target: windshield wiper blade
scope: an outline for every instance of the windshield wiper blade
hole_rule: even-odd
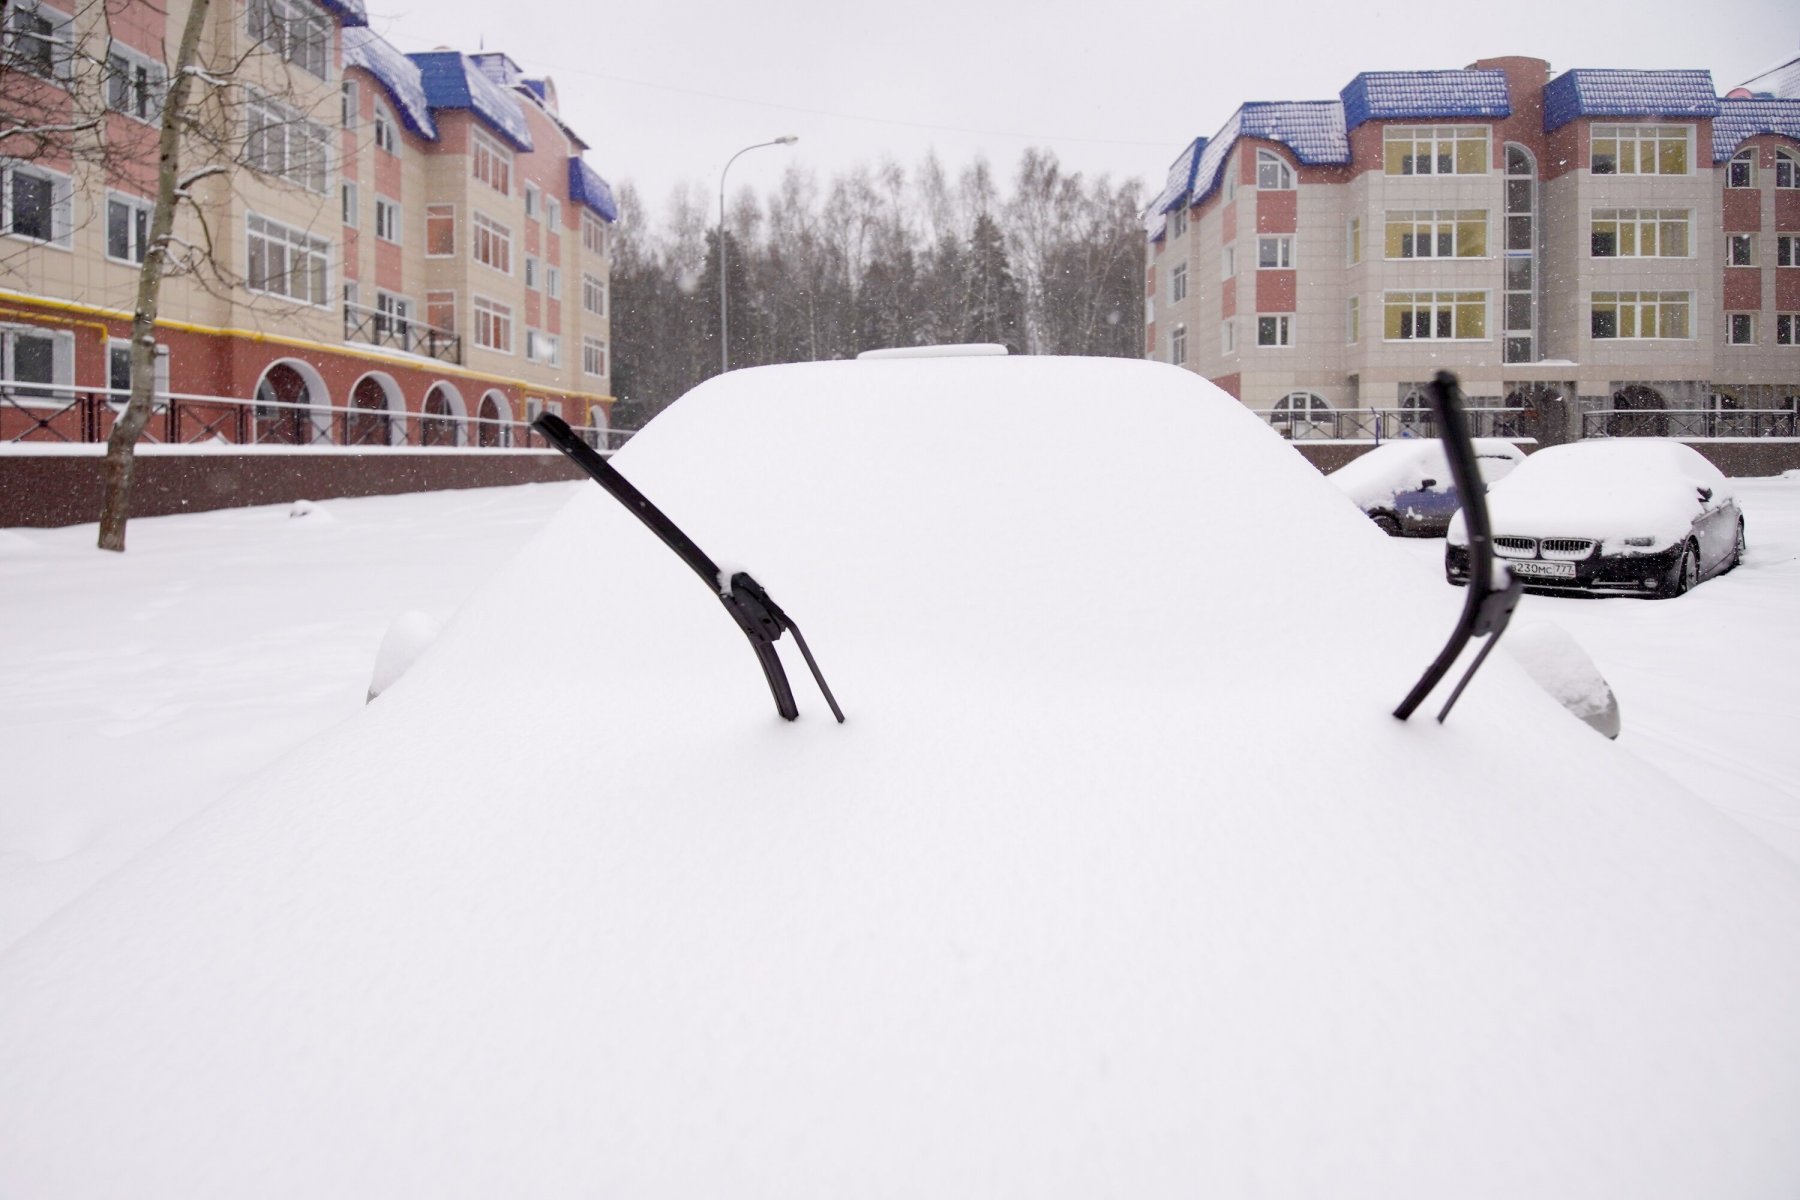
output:
[[[634,515],[702,579],[749,640],[781,717],[796,720],[799,710],[775,645],[784,632],[791,632],[821,692],[838,722],[845,719],[798,626],[747,572],[738,571],[725,581],[717,564],[669,518],[556,415],[544,411],[536,417],[532,426]]]
[[[1392,715],[1405,721],[1445,676],[1473,637],[1486,637],[1486,641],[1451,694],[1437,718],[1442,723],[1503,632],[1522,593],[1523,582],[1507,569],[1503,586],[1493,586],[1494,557],[1485,493],[1462,407],[1460,386],[1454,374],[1439,370],[1427,389],[1442,432],[1441,439],[1459,495],[1469,543],[1470,565],[1465,606],[1447,644]]]

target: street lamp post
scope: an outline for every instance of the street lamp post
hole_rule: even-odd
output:
[[[743,154],[754,149],[777,145],[791,145],[799,139],[794,135],[785,135],[770,141],[745,147],[734,154],[728,161],[721,173],[719,197],[720,208],[719,213],[718,253],[720,280],[721,353],[721,374],[729,370],[728,317],[727,284],[725,182],[730,166]]]

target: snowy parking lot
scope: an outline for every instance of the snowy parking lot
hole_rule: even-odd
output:
[[[134,521],[129,552],[120,558],[93,551],[94,529],[0,530],[0,756],[8,783],[0,792],[0,949],[12,943],[152,842],[318,732],[361,713],[377,648],[392,619],[411,610],[444,619],[584,484],[560,484],[327,502],[296,518],[283,506]],[[1582,642],[1612,684],[1624,712],[1621,744],[1746,825],[1784,853],[1800,860],[1800,782],[1791,742],[1800,708],[1792,678],[1800,647],[1800,478],[1738,480],[1751,548],[1742,568],[1674,601],[1526,597],[1519,618],[1554,620]],[[1394,570],[1441,573],[1442,539],[1394,539]],[[1556,788],[1532,772],[1529,746],[1492,769],[1516,773],[1521,787]],[[447,738],[478,735],[487,716],[471,712],[468,729],[444,731]],[[430,755],[431,746],[395,746],[396,755]],[[535,652],[522,634],[518,652]]]

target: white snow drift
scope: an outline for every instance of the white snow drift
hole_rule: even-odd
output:
[[[1448,632],[1463,595],[1422,573],[1393,574],[1383,536],[1252,415],[1187,372],[1150,363],[980,358],[822,364],[741,372],[698,388],[617,456],[616,465],[716,557],[745,563],[803,627],[850,720],[835,725],[788,646],[802,718],[780,722],[742,637],[708,589],[598,488],[575,501],[376,703],[185,827],[0,958],[0,1192],[23,1195],[701,1195],[1764,1196],[1800,1188],[1800,872],[1745,832],[1567,714],[1504,655],[1491,659],[1445,726],[1388,715]]]

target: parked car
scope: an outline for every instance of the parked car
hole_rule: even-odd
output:
[[[1693,448],[1669,439],[1622,438],[1593,440],[1540,450],[1488,494],[1495,552],[1531,590],[1672,597],[1739,564],[1745,549],[1745,522],[1728,479]],[[1446,575],[1452,583],[1465,583],[1468,571],[1467,537],[1460,518],[1451,522],[1446,545]]]
[[[1402,439],[1382,444],[1328,475],[1328,479],[1390,536],[1442,537],[1461,503],[1441,441],[1434,439]],[[1492,485],[1525,460],[1525,454],[1515,443],[1502,439],[1474,439],[1477,463],[1484,480]]]

